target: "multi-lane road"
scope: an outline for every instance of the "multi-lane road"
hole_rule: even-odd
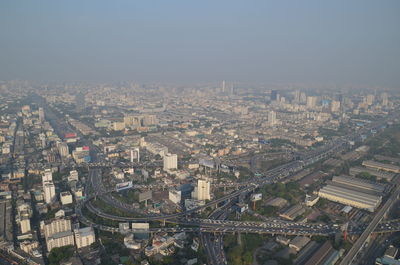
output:
[[[347,254],[343,259],[340,264],[341,265],[350,265],[365,243],[367,239],[376,228],[384,216],[388,211],[395,201],[399,198],[400,192],[400,186],[398,186],[383,206],[375,215],[373,219],[358,239],[354,244]]]

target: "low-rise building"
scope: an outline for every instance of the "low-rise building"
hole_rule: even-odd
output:
[[[307,237],[301,236],[296,236],[295,238],[290,241],[289,246],[291,248],[297,251],[297,252],[299,251],[311,241],[311,239]]]
[[[363,166],[376,169],[378,170],[382,170],[395,173],[400,173],[400,167],[395,165],[389,164],[387,164],[370,160],[367,160],[362,163]]]
[[[72,194],[68,191],[64,191],[66,192],[61,192],[60,195],[60,200],[63,206],[64,205],[72,204],[73,202]]]

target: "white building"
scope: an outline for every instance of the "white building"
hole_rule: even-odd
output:
[[[181,200],[181,191],[175,189],[171,189],[170,191],[169,189],[169,201],[170,199],[173,203],[177,204],[180,204]]]
[[[210,192],[210,182],[208,181],[199,179],[197,183],[197,185],[194,189],[192,193],[192,198],[198,200],[209,200],[211,199]]]
[[[53,248],[71,245],[74,245],[74,236],[72,231],[66,231],[58,233],[51,235],[52,236],[46,238],[47,250],[50,252]]]
[[[72,170],[71,172],[70,170],[70,173],[68,177],[68,181],[78,181],[79,179],[78,172],[76,170]]]
[[[45,170],[42,176],[42,184],[43,184],[47,182],[52,182],[53,178],[52,180],[52,173],[51,169],[45,169]]]
[[[277,121],[276,116],[276,112],[274,111],[270,111],[268,115],[268,123],[271,127],[272,126],[276,125]]]
[[[75,241],[77,248],[82,248],[90,245],[95,242],[95,235],[94,231],[92,227],[87,227],[83,228],[74,230],[75,237]]]
[[[60,143],[58,146],[59,153],[61,157],[68,157],[69,155],[69,149],[67,144],[65,143]]]
[[[23,217],[20,221],[20,223],[21,233],[24,234],[30,231],[31,230],[30,219],[27,217]]]
[[[331,104],[331,112],[338,112],[340,109],[340,105],[341,107],[340,101],[332,101]]]
[[[55,187],[53,183],[51,182],[46,182],[45,184],[44,182],[43,188],[44,194],[44,198],[46,203],[49,204],[55,201],[56,197],[55,191]]]
[[[177,155],[175,154],[171,154],[169,153],[164,156],[164,169],[165,171],[170,170],[177,169]]]
[[[317,99],[317,97],[315,96],[309,96],[307,97],[307,101],[306,105],[308,109],[309,108],[311,109],[316,107]]]
[[[72,194],[68,191],[64,191],[66,192],[61,192],[60,194],[60,198],[62,205],[66,205],[74,203],[73,202]]]
[[[68,231],[72,230],[71,229],[71,219],[59,218],[58,219],[54,219],[45,223],[43,228],[44,232],[46,238],[58,233]]]

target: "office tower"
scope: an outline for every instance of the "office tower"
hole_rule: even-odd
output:
[[[225,80],[223,80],[222,85],[222,92],[225,93]]]
[[[177,168],[177,155],[175,154],[171,154],[169,153],[164,156],[163,165],[164,163],[164,170],[178,169]]]
[[[48,182],[44,183],[43,187],[45,203],[50,204],[56,200],[55,187],[51,180],[50,182]]]
[[[59,143],[58,147],[59,153],[62,158],[68,157],[69,153],[69,149],[67,144],[65,143]]]
[[[366,101],[366,102],[369,106],[374,104],[375,96],[373,94],[369,94],[368,96],[367,94]]]
[[[194,189],[192,193],[192,197],[193,199],[202,200],[209,200],[211,199],[210,192],[210,182],[208,181],[199,179],[197,183],[197,185]]]
[[[389,102],[388,98],[388,94],[385,92],[381,94],[381,98],[382,102],[381,100],[381,105],[386,107],[386,105],[387,107]]]
[[[276,112],[274,111],[270,111],[268,115],[268,121],[269,125],[273,126],[276,125]]]
[[[135,159],[138,162],[140,162],[140,149],[138,148],[134,148],[136,149],[131,149],[130,154],[130,162],[133,163]]]
[[[86,228],[76,229],[74,230],[75,238],[75,243],[78,249],[81,248],[89,246],[93,243],[95,242],[95,235],[94,231],[92,227],[84,227]]]
[[[294,102],[299,103],[301,98],[301,94],[300,90],[296,90],[294,93]]]
[[[40,107],[38,111],[39,117],[40,122],[43,122],[45,120],[45,116],[43,108]]]
[[[46,182],[52,182],[52,173],[51,169],[45,169],[45,170],[42,176],[42,182],[43,186]]]
[[[331,104],[331,111],[333,112],[337,112],[339,111],[341,106],[340,101],[332,101]]]
[[[270,95],[271,101],[275,101],[278,100],[278,91],[276,90],[271,90],[271,97]]]
[[[317,99],[317,97],[315,96],[309,96],[307,97],[307,101],[306,105],[308,109],[309,108],[311,109],[316,107]]]

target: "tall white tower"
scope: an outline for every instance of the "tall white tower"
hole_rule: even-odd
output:
[[[193,199],[202,200],[209,200],[211,199],[210,192],[210,182],[208,181],[199,179],[195,188],[192,193],[192,197]]]
[[[164,158],[163,162],[164,170],[177,169],[177,155],[175,154],[171,154],[169,153],[165,155]]]
[[[268,114],[268,121],[269,125],[273,126],[276,125],[277,122],[276,117],[276,112],[274,111],[270,111]]]

